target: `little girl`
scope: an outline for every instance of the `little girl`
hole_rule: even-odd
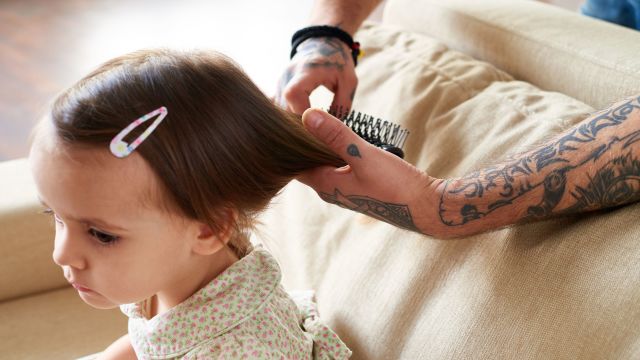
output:
[[[334,333],[318,321],[310,296],[303,296],[296,302],[282,289],[280,269],[273,257],[259,246],[254,249],[248,239],[255,217],[283,187],[301,172],[322,165],[342,166],[344,162],[306,132],[298,118],[275,107],[236,65],[215,52],[140,51],[109,61],[59,96],[47,117],[37,126],[29,159],[41,201],[55,219],[56,229],[53,257],[84,302],[101,309],[119,307],[129,318],[129,332],[100,355],[104,358],[172,359],[344,359],[352,354]]]

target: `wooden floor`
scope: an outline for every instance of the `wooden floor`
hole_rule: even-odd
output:
[[[55,95],[102,62],[112,57],[141,48],[163,46],[182,48],[212,48],[223,52],[235,59],[267,94],[273,94],[277,80],[287,63],[290,37],[294,31],[305,25],[313,0],[279,0],[275,1],[253,0],[179,0],[1,0],[0,8],[0,161],[27,156],[29,132]],[[579,0],[545,1],[574,10],[578,8]]]

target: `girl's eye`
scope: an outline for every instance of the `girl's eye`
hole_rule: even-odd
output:
[[[95,238],[101,243],[106,245],[110,245],[116,242],[119,238],[118,236],[113,235],[102,232],[93,228],[89,228],[89,234]]]

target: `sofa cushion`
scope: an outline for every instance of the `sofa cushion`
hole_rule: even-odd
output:
[[[289,289],[315,288],[321,317],[333,327],[354,353],[353,359],[488,358],[640,358],[640,241],[639,204],[609,211],[515,226],[458,240],[440,240],[399,229],[373,219],[325,203],[310,189],[294,181],[277,197],[263,217],[257,238],[275,254],[283,269],[285,286]],[[430,38],[385,26],[367,26],[357,35],[366,53],[358,67],[359,83],[354,109],[400,123],[412,131],[405,147],[407,160],[436,177],[459,176],[534,145],[582,120],[593,108],[562,94],[544,91],[518,80],[492,66],[452,50]]]
[[[84,303],[79,297],[75,289],[69,287],[62,289],[0,303],[0,339],[2,339],[3,358],[27,360],[54,359],[71,359],[103,350],[111,343],[127,332],[127,319],[118,309],[108,310],[97,310]]]
[[[537,1],[489,0],[476,1],[462,0],[388,0],[383,19],[386,24],[401,26],[404,30],[418,32],[445,41],[446,45],[479,59],[487,61],[508,72],[520,80],[527,81],[546,90],[560,91],[599,109],[622,97],[633,95],[639,91],[640,77],[640,64],[637,60],[637,55],[640,51],[640,32],[585,16]]]

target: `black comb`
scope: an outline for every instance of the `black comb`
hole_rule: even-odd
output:
[[[341,120],[359,136],[368,142],[382,149],[392,153],[404,159],[404,153],[402,149],[409,134],[408,130],[403,128],[399,125],[389,121],[384,120],[359,112],[354,111],[348,112],[343,112],[342,109],[329,109],[328,113]]]

